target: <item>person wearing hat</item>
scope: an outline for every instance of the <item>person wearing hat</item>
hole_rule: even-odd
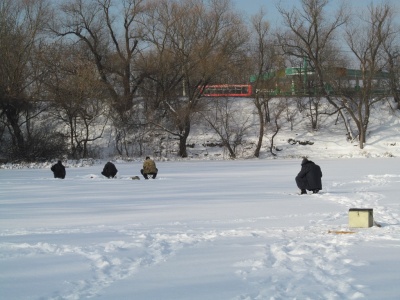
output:
[[[301,170],[295,178],[296,183],[298,187],[301,191],[301,194],[307,194],[307,190],[311,191],[314,193],[318,193],[322,188],[322,182],[321,180],[322,176],[322,172],[320,167],[313,162],[307,159],[308,158],[303,158],[301,165]]]

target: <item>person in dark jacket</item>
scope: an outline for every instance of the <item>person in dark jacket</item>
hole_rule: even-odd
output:
[[[115,165],[111,162],[107,162],[104,167],[102,172],[100,173],[104,176],[108,178],[114,178],[116,175],[118,171]]]
[[[301,164],[301,169],[295,179],[297,186],[301,190],[301,194],[307,194],[307,190],[311,191],[314,193],[318,193],[322,188],[322,181],[321,183],[322,173],[321,168],[313,162],[304,157]]]
[[[154,180],[157,176],[158,170],[154,161],[147,156],[143,164],[143,169],[141,169],[141,173],[145,179],[149,179],[148,176],[151,175]]]
[[[58,162],[51,167],[51,171],[53,172],[54,176],[54,178],[57,178],[64,179],[66,175],[66,171],[65,168],[62,163],[60,159]]]

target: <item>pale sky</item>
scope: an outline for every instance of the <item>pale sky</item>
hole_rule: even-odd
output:
[[[235,6],[239,11],[243,11],[243,13],[250,17],[251,16],[259,12],[260,8],[263,7],[267,16],[268,17],[272,17],[272,15],[276,15],[277,12],[275,7],[277,2],[277,0],[232,0]]]
[[[266,15],[267,20],[271,21],[271,25],[275,25],[274,23],[279,21],[280,17],[276,9],[276,6],[278,3],[284,6],[298,4],[302,1],[298,0],[232,0],[232,2],[238,10],[243,12],[247,16],[249,17],[259,12],[260,8],[263,7]],[[398,12],[400,11],[400,0],[348,0],[344,2],[346,2],[352,6],[361,8],[366,7],[372,3],[376,4],[386,2],[393,4],[397,6]],[[335,3],[339,4],[342,0],[331,0],[329,5],[335,6]],[[354,10],[357,11],[357,9]]]

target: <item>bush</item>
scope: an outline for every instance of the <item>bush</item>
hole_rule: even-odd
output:
[[[1,142],[0,153],[0,157],[9,162],[19,162],[24,161],[28,162],[41,161],[45,161],[59,158],[65,156],[68,150],[66,140],[64,136],[58,132],[52,133],[46,132],[45,130],[41,130],[30,136],[26,142],[24,148],[17,147],[12,143],[11,139],[3,138]]]

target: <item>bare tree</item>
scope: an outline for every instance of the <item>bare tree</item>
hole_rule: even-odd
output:
[[[90,152],[90,144],[101,138],[109,115],[104,95],[106,94],[106,88],[103,83],[97,80],[95,68],[91,62],[85,57],[83,49],[77,45],[65,45],[61,43],[56,43],[42,52],[41,58],[43,66],[46,66],[48,80],[45,83],[49,95],[52,100],[54,114],[56,119],[66,130],[69,142],[70,156],[75,159],[82,158],[86,158],[94,154]]]
[[[348,113],[357,126],[359,137],[359,145],[362,150],[366,141],[366,136],[372,107],[374,103],[381,101],[385,94],[376,94],[376,92],[382,89],[382,80],[385,80],[383,70],[386,64],[384,55],[385,45],[392,32],[392,26],[393,8],[388,4],[381,4],[376,6],[370,5],[366,15],[362,14],[357,22],[348,25],[346,32],[346,42],[360,67],[361,73],[361,82],[358,90],[353,93],[347,93],[342,96],[342,103]]]
[[[393,24],[392,30],[388,33],[387,37],[384,41],[383,46],[386,64],[386,69],[389,74],[389,85],[390,93],[393,97],[397,105],[397,109],[400,109],[400,83],[398,79],[400,78],[400,35],[399,37],[400,29],[399,24]],[[392,18],[399,15],[393,10],[390,12],[393,14]]]
[[[271,114],[272,115],[271,120],[271,122],[267,124],[266,132],[271,132],[271,135],[269,139],[270,141],[270,145],[269,149],[271,154],[274,156],[278,155],[274,152],[274,149],[278,149],[275,147],[274,140],[275,138],[279,132],[281,130],[283,121],[282,120],[283,114],[288,108],[285,103],[282,102],[278,100],[278,102],[274,103]]]
[[[140,84],[143,80],[144,76],[135,66],[135,60],[140,58],[139,49],[139,43],[141,40],[141,31],[138,23],[140,15],[144,12],[144,0],[125,0],[121,1],[109,0],[70,0],[61,4],[60,8],[63,13],[59,19],[59,22],[52,25],[53,32],[62,37],[74,37],[86,45],[87,49],[91,54],[92,60],[96,67],[101,81],[107,86],[110,96],[113,101],[113,108],[122,115],[126,111],[132,108],[134,96]]]
[[[316,95],[325,97],[342,118],[347,129],[349,137],[353,137],[348,117],[356,124],[358,131],[359,147],[363,148],[365,143],[371,107],[377,101],[379,101],[388,94],[376,95],[376,91],[382,88],[383,81],[388,81],[383,71],[388,62],[384,59],[384,46],[389,37],[393,35],[392,17],[394,9],[388,4],[383,4],[376,6],[370,5],[368,15],[359,18],[359,22],[350,23],[349,14],[345,12],[345,6],[340,6],[333,18],[329,21],[327,10],[328,0],[302,0],[301,10],[296,8],[289,10],[278,8],[284,18],[287,31],[279,34],[278,39],[286,54],[309,62],[309,66],[313,72],[313,86],[305,86],[303,91],[312,88]],[[360,70],[358,89],[350,89],[352,83],[348,76],[341,74],[349,71],[341,67],[339,62],[347,60],[342,56],[338,55],[336,32],[341,25],[346,25],[346,41]]]
[[[343,58],[338,50],[338,29],[347,23],[349,18],[344,1],[335,12],[328,11],[327,7],[330,1],[328,0],[302,0],[300,8],[294,7],[289,10],[279,6],[278,10],[283,18],[285,28],[277,34],[278,43],[289,58],[297,58],[298,69],[300,70],[303,95],[310,96],[310,114],[314,117],[312,126],[316,128],[318,119],[315,119],[318,113],[320,95],[325,97],[334,108],[342,117],[345,121],[345,117],[340,109],[341,107],[332,96],[328,87],[332,85],[330,75],[333,69],[343,61]],[[311,79],[307,74],[310,70],[314,74]]]
[[[116,149],[120,149],[125,145],[131,142],[131,138],[142,126],[140,117],[141,103],[137,92],[145,77],[144,71],[140,69],[138,64],[143,58],[141,54],[141,47],[147,47],[143,44],[142,25],[142,18],[146,10],[146,0],[68,0],[60,4],[59,15],[53,17],[54,21],[50,27],[53,33],[67,41],[74,43],[78,42],[85,46],[87,53],[96,69],[98,80],[106,86],[112,112],[111,116],[115,131],[115,139]]]
[[[45,23],[48,19],[48,7],[45,0],[24,1],[20,0],[3,0],[0,4],[0,119],[3,129],[2,141],[2,147],[8,146],[6,150],[16,159],[35,159],[37,154],[33,149],[39,151],[40,141],[38,132],[39,128],[35,128],[34,123],[35,117],[45,110],[45,106],[39,102],[42,98],[40,83],[43,75],[38,71],[35,56],[44,40],[42,35]]]
[[[206,121],[220,138],[224,147],[228,150],[230,158],[235,159],[237,156],[237,151],[239,147],[244,145],[244,140],[248,131],[253,126],[250,119],[251,115],[250,113],[243,112],[243,108],[239,106],[235,102],[228,98],[219,98],[210,101],[209,110],[202,113],[203,117]]]
[[[204,101],[200,98],[202,89],[208,84],[216,80],[233,68],[243,63],[241,54],[246,37],[243,33],[244,26],[240,18],[232,12],[230,0],[179,0],[173,1],[167,0],[153,1],[152,12],[146,22],[148,41],[152,45],[151,50],[147,52],[146,62],[153,61],[147,65],[151,71],[146,89],[146,104],[158,112],[151,112],[150,121],[155,125],[179,140],[179,147],[178,156],[187,157],[186,142],[191,130],[191,123],[194,116],[204,108]]]
[[[254,57],[256,58],[254,64],[258,67],[254,84],[255,91],[254,102],[257,111],[259,122],[259,130],[258,139],[254,153],[254,157],[259,157],[264,137],[265,123],[270,121],[269,115],[268,102],[270,95],[268,92],[270,90],[270,86],[268,86],[267,81],[269,81],[273,78],[262,79],[264,74],[272,71],[272,61],[268,50],[271,43],[269,35],[269,23],[264,20],[264,14],[262,10],[256,15],[252,17],[252,25],[254,29],[255,35]]]

